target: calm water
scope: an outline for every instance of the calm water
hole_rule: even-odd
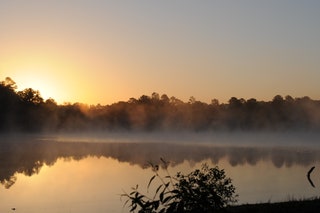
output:
[[[178,135],[147,134],[143,135],[117,134],[96,137],[71,135],[65,136],[2,137],[0,145],[0,213],[13,212],[12,208],[16,208],[16,212],[32,213],[49,212],[75,213],[84,212],[128,212],[128,208],[124,208],[119,195],[138,183],[143,192],[149,180],[153,174],[147,162],[158,163],[161,156],[170,162],[169,172],[174,175],[178,170],[187,173],[196,168],[200,168],[202,163],[206,162],[212,166],[217,165],[221,168],[225,169],[227,176],[231,177],[239,195],[239,203],[271,202],[280,201],[296,198],[306,198],[319,195],[320,179],[320,138],[318,134],[308,134],[229,134],[214,135],[186,134]],[[315,188],[311,186],[306,177],[307,172],[313,166],[317,166],[312,175]]]

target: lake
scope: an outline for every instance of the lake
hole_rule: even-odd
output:
[[[149,166],[148,161],[156,164],[163,158],[170,162],[168,171],[173,175],[180,171],[186,174],[206,163],[224,169],[227,176],[232,179],[239,197],[239,204],[244,203],[271,202],[281,201],[319,196],[320,178],[320,133],[241,133],[181,133],[177,134],[161,133],[143,133],[139,134],[127,133],[94,134],[40,135],[0,136],[0,212],[22,212],[26,213],[55,212],[67,213],[102,212],[128,212],[128,208],[123,207],[124,201],[119,199],[121,193],[130,191],[131,187],[138,185],[141,190],[145,192],[149,180],[153,174]],[[312,166],[316,167],[311,176],[315,187],[311,186],[306,175]]]

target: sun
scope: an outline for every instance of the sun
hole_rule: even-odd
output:
[[[18,89],[19,91],[27,88],[31,88],[40,92],[41,96],[44,100],[51,98],[55,99],[55,100],[60,97],[59,86],[55,84],[55,79],[47,72],[43,70],[32,69],[32,70],[25,69],[20,71],[19,72],[15,77],[12,77],[15,82],[17,83]]]

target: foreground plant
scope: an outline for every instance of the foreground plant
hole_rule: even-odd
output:
[[[164,169],[167,171],[168,175],[164,177],[161,177],[158,172],[159,166],[151,164],[152,168],[155,173],[155,175],[151,177],[147,187],[149,191],[149,187],[156,177],[159,179],[161,183],[156,189],[152,198],[149,197],[141,193],[138,189],[138,185],[129,193],[125,193],[120,196],[126,197],[125,205],[129,205],[130,212],[135,212],[136,210],[140,213],[153,213],[157,212],[162,213],[187,212],[191,213],[196,212],[215,212],[237,201],[237,196],[235,193],[235,189],[230,178],[226,177],[224,170],[220,170],[217,166],[212,168],[205,164],[202,165],[201,169],[197,169],[186,175],[179,172],[174,176],[170,175],[167,169],[169,163],[161,159]]]

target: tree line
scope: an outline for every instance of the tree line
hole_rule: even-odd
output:
[[[227,103],[220,103],[216,98],[209,103],[201,102],[192,97],[186,102],[182,101],[174,96],[170,97],[164,94],[153,93],[149,96],[145,94],[138,98],[131,98],[127,101],[122,101],[108,105],[89,105],[78,103],[58,104],[51,98],[45,100],[41,97],[40,92],[30,88],[17,92],[17,84],[8,76],[4,81],[0,81],[0,132],[40,132],[45,131],[50,132],[105,131],[230,131],[310,131],[320,130],[320,101],[305,97],[294,98],[288,95],[284,97],[277,95],[270,101],[259,101],[253,98],[246,100],[242,98],[231,97]]]

